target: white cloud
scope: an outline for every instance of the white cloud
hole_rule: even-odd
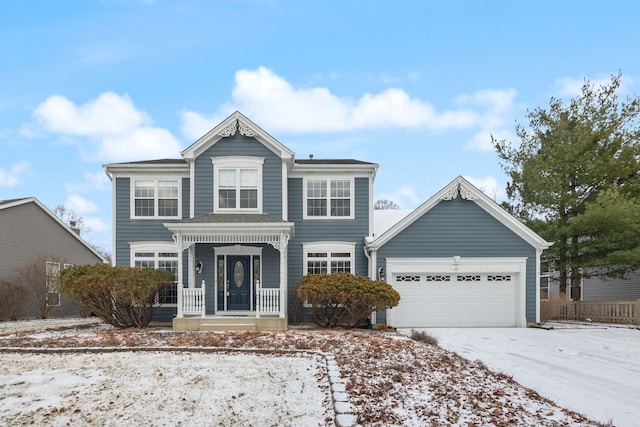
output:
[[[506,194],[504,189],[505,185],[499,185],[497,181],[493,176],[489,176],[482,178],[475,178],[468,176],[464,176],[464,178],[496,202],[500,202],[507,199]]]
[[[580,95],[586,78],[587,78],[590,84],[597,86],[609,85],[611,82],[611,75],[601,75],[592,79],[585,76],[579,77],[563,77],[556,80],[555,87],[555,92],[561,97],[574,97]],[[632,79],[629,77],[622,76],[621,81],[621,91],[625,92],[624,88],[632,82]]]
[[[439,112],[429,103],[412,97],[400,88],[390,88],[375,94],[365,93],[358,99],[339,97],[331,93],[329,89],[324,87],[296,88],[269,69],[261,66],[256,70],[240,70],[236,72],[231,102],[209,117],[193,111],[183,111],[182,116],[182,130],[187,137],[197,138],[221,119],[238,109],[263,126],[275,132],[305,133],[316,132],[336,132],[367,129],[402,128],[425,129],[467,128],[478,124],[481,116],[473,110],[459,109]]]
[[[64,204],[65,207],[79,214],[84,214],[94,212],[98,210],[98,206],[94,203],[79,195],[75,194],[70,194],[67,198]]]
[[[143,111],[138,110],[127,95],[121,96],[111,92],[102,93],[97,99],[80,106],[59,95],[51,96],[38,106],[34,113],[39,122],[47,131],[63,135],[86,137],[91,147],[83,147],[85,151],[95,156],[97,152],[98,160],[113,161],[148,159],[156,157],[177,157],[180,150],[180,143],[168,130],[152,126],[150,117]]]
[[[106,231],[110,228],[109,224],[105,223],[102,219],[93,217],[87,217],[89,218],[84,218],[84,221],[87,226],[91,231],[91,232],[98,233]]]
[[[73,183],[67,184],[67,191],[71,193],[82,192],[88,192],[96,190],[100,191],[105,190],[110,188],[110,182],[107,176],[104,172],[98,172],[94,173],[84,173],[84,181],[80,183]]]
[[[389,200],[394,202],[398,204],[402,209],[413,209],[423,201],[412,187],[405,185],[403,185],[395,191],[391,193],[385,193],[380,195],[376,197],[376,200],[383,199]]]
[[[22,161],[17,163],[12,164],[8,170],[0,169],[0,187],[12,187],[19,184],[22,176],[30,171],[30,163],[27,161]]]
[[[517,136],[513,132],[503,129],[495,131],[488,131],[484,130],[477,133],[470,139],[464,143],[465,148],[473,150],[484,151],[495,151],[491,141],[491,134],[498,140],[515,141]]]

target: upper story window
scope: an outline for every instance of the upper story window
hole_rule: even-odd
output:
[[[354,183],[353,179],[339,179],[329,178],[315,179],[305,179],[305,188],[304,205],[305,218],[353,218],[354,207],[353,190]]]
[[[145,178],[143,179],[132,179],[132,193],[133,197],[131,218],[180,218],[180,190],[179,179],[157,179]]]
[[[260,212],[262,203],[262,166],[265,158],[251,157],[232,156],[228,157],[218,157],[212,158],[214,169],[214,212]]]

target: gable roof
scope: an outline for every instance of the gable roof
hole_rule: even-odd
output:
[[[260,142],[266,147],[283,159],[293,159],[294,153],[254,123],[241,113],[236,111],[196,141],[190,146],[181,152],[185,160],[189,161],[195,158],[211,146],[225,137],[234,135],[237,132],[249,137],[253,137]]]
[[[368,248],[376,249],[384,245],[430,210],[442,200],[452,200],[459,196],[474,202],[480,207],[510,230],[537,249],[545,249],[552,245],[552,242],[548,242],[507,212],[494,201],[462,177],[458,176],[433,196],[394,225],[378,236],[372,236],[365,238],[365,243]]]
[[[108,261],[98,252],[75,232],[70,226],[65,223],[35,197],[24,198],[7,200],[0,200],[0,211],[29,203],[33,203],[67,231],[72,236],[88,249],[91,252],[99,258],[102,262],[107,263]]]

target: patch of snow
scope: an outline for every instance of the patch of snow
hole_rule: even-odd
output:
[[[417,329],[437,338],[439,346],[454,352],[469,360],[480,360],[493,370],[512,376],[514,380],[563,406],[605,423],[612,421],[615,426],[640,426],[640,407],[638,401],[640,387],[640,331],[629,327],[597,324],[563,323],[550,323],[551,330],[532,328],[443,328]],[[407,329],[402,333],[411,334]]]
[[[110,352],[104,353],[64,354],[3,354],[0,369],[0,387],[3,397],[0,401],[0,420],[10,420],[11,425],[27,424],[57,426],[72,425],[243,425],[249,413],[254,425],[281,425],[314,426],[331,424],[333,419],[328,382],[322,359],[318,356],[275,356],[251,354],[226,354],[187,352]]]

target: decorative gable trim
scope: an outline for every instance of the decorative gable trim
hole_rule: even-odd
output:
[[[191,161],[220,140],[224,138],[232,136],[239,132],[241,135],[254,138],[282,159],[293,160],[294,153],[250,120],[241,113],[236,111],[212,129],[181,153],[185,160]]]
[[[420,218],[440,202],[444,200],[453,200],[459,196],[466,200],[472,201],[525,241],[537,249],[545,249],[552,245],[507,212],[494,201],[462,177],[458,177],[392,227],[379,236],[365,238],[365,245],[371,249],[378,249]]]

